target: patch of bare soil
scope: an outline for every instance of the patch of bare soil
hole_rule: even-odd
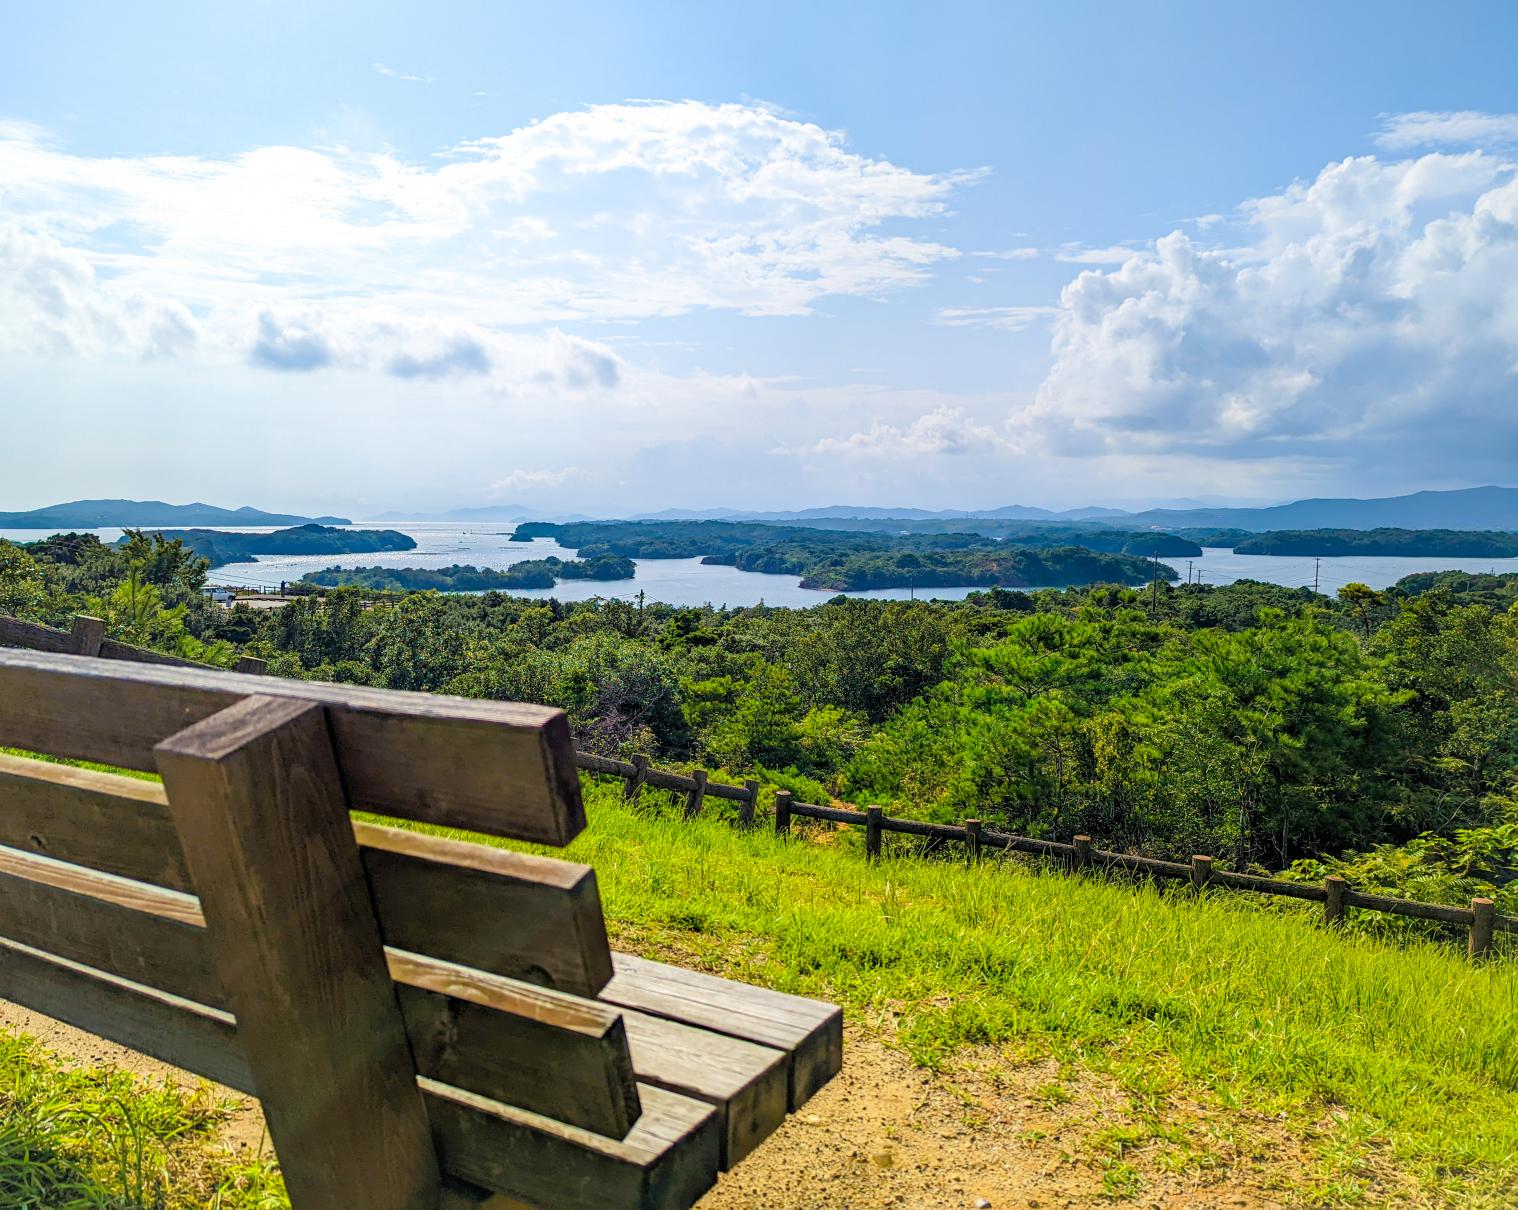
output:
[[[1291,1137],[1272,1119],[1175,1103],[1140,1114],[1121,1090],[1088,1073],[1062,1072],[1053,1060],[1020,1061],[1003,1054],[977,1054],[950,1073],[927,1072],[865,1030],[852,1026],[846,1032],[844,1068],[834,1080],[702,1199],[697,1210],[950,1210],[961,1208],[1032,1210],[1091,1206],[1273,1208],[1292,1202],[1311,1160],[1301,1139]],[[166,1080],[191,1090],[205,1083],[189,1073],[1,1000],[0,1029],[28,1033],[52,1050],[81,1064],[116,1067],[148,1080]],[[236,1105],[221,1134],[235,1153],[250,1157],[269,1148],[256,1101],[213,1084],[217,1097]],[[1392,1178],[1370,1193],[1371,1205],[1421,1204]]]
[[[848,1031],[843,1072],[700,1202],[698,1210],[790,1210],[794,1208],[1040,1208],[1107,1205],[1264,1208],[1281,1206],[1294,1158],[1282,1140],[1262,1131],[1251,1148],[1176,1125],[1137,1121],[1124,1108],[1129,1098],[1089,1077],[1061,1080],[1055,1063],[997,1064],[941,1076],[914,1066],[906,1056],[856,1029]]]

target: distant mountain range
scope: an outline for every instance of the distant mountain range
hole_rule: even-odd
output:
[[[710,519],[765,522],[797,522],[844,519],[971,520],[1006,519],[1053,523],[1088,522],[1119,525],[1126,529],[1230,528],[1258,532],[1275,530],[1404,528],[1413,529],[1518,530],[1518,488],[1488,486],[1445,491],[1424,491],[1390,498],[1315,498],[1267,507],[1226,507],[1170,508],[1135,511],[1088,506],[1059,512],[1033,506],[1011,505],[989,510],[931,510],[869,506],[832,506],[795,511],[667,510],[633,519]]]
[[[269,512],[249,507],[228,509],[201,503],[178,505],[157,501],[137,501],[120,499],[74,501],[25,512],[0,513],[0,528],[49,530],[86,529],[105,527],[130,528],[264,526],[294,526],[316,523],[328,525],[350,525],[350,519],[331,516],[312,517]]]

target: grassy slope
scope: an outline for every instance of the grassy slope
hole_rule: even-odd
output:
[[[978,870],[910,857],[868,865],[854,838],[829,831],[787,841],[706,818],[694,824],[621,805],[615,786],[587,790],[592,826],[567,853],[596,867],[608,917],[623,943],[679,952],[725,974],[842,1002],[856,1019],[892,1034],[919,1062],[937,1067],[986,1044],[1073,1061],[1116,1078],[1137,1103],[1182,1096],[1284,1117],[1317,1138],[1318,1165],[1303,1175],[1303,1193],[1332,1201],[1354,1198],[1365,1166],[1390,1164],[1435,1199],[1505,1203],[1518,1175],[1518,967],[1509,962],[1474,967],[1454,948],[1418,942],[1401,948],[1367,938],[1327,934],[1307,913],[1219,892],[1205,898],[999,863]]]
[[[1327,934],[1305,910],[1221,892],[1202,897],[988,860],[979,870],[908,856],[866,864],[854,833],[810,829],[784,842],[765,831],[737,832],[725,817],[686,823],[671,813],[623,806],[619,786],[586,782],[591,828],[563,854],[594,865],[617,943],[667,955],[728,975],[843,1003],[854,1021],[901,1045],[921,1064],[939,1068],[993,1052],[1008,1062],[1053,1056],[1072,1070],[1090,1070],[1116,1081],[1159,1132],[1166,1103],[1195,1100],[1255,1122],[1270,1114],[1310,1141],[1314,1162],[1302,1170],[1300,1194],[1333,1203],[1363,1199],[1372,1169],[1416,1184],[1421,1199],[1459,1205],[1511,1205],[1518,1169],[1518,963],[1472,966],[1452,947],[1416,942],[1401,948],[1368,937]],[[31,1051],[0,1050],[0,1109],[28,1079],[56,1084],[57,1068]],[[110,1178],[109,1132],[86,1147]],[[275,1205],[257,1188],[225,1205]],[[1205,1152],[1205,1139],[1179,1140]],[[7,1159],[0,1129],[0,1171]]]

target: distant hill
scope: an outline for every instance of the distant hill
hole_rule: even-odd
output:
[[[1197,530],[1230,529],[1247,531],[1386,528],[1518,531],[1518,488],[1489,486],[1445,491],[1427,491],[1387,498],[1317,498],[1264,507],[1156,508],[1137,512],[1093,506],[1057,511],[1022,504],[983,510],[928,510],[906,507],[840,505],[792,511],[672,510],[631,519],[718,519],[735,521],[800,523],[841,519],[925,521],[1017,519],[1035,523],[1087,522],[1120,526],[1125,529]]]
[[[1124,527],[1153,526],[1171,530],[1186,527],[1238,528],[1255,532],[1274,530],[1352,529],[1362,530],[1381,528],[1518,531],[1518,488],[1488,486],[1448,491],[1423,491],[1401,496],[1374,499],[1336,498],[1309,499],[1264,508],[1209,508],[1185,510],[1157,509],[1102,519],[1119,521]]]
[[[120,499],[74,501],[26,512],[0,513],[0,528],[61,530],[106,527],[137,528],[258,526],[292,526],[316,523],[331,525],[350,525],[350,519],[332,516],[312,517],[267,512],[249,507],[228,509],[201,503],[178,505],[157,501],[137,501]]]

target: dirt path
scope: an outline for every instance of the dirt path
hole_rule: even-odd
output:
[[[787,1210],[796,1207],[913,1210],[1111,1206],[1116,1200],[1137,1207],[1275,1207],[1283,1204],[1278,1193],[1288,1156],[1273,1146],[1256,1155],[1180,1155],[1170,1143],[1145,1135],[1120,1108],[1127,1099],[1090,1081],[1061,1082],[1053,1062],[937,1076],[913,1065],[903,1054],[856,1030],[848,1031],[843,1072],[699,1203],[699,1210]]]
[[[1125,1096],[1090,1079],[1064,1080],[1052,1062],[1015,1065],[985,1061],[948,1075],[928,1073],[874,1037],[851,1027],[846,1039],[844,1072],[701,1201],[698,1210],[864,1210],[877,1207],[910,1210],[1111,1206],[1116,1199],[1138,1207],[1275,1207],[1301,1158],[1263,1122],[1242,1147],[1202,1119],[1136,1124]],[[54,1051],[85,1064],[115,1066],[144,1078],[196,1086],[195,1076],[0,1000],[0,1028],[29,1033]],[[224,1132],[226,1144],[244,1154],[267,1146],[256,1102],[223,1089],[241,1103]]]

